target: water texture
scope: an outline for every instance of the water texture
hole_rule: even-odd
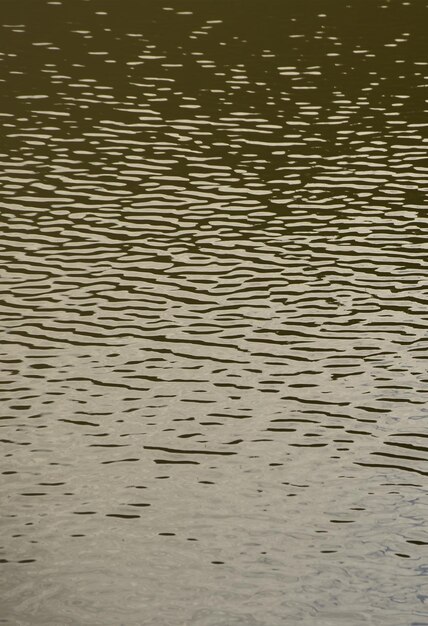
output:
[[[1,406],[2,473],[1,477],[0,624],[31,626],[280,626],[419,626],[428,625],[428,536],[427,532],[428,418],[427,93],[426,2],[393,0],[157,0],[1,0],[0,11]]]

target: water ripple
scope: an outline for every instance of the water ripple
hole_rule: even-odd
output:
[[[1,20],[0,101],[1,317],[1,441],[4,447],[1,576],[4,620],[26,624],[201,624],[363,623],[418,624],[428,620],[420,577],[425,575],[426,513],[422,495],[428,473],[426,435],[422,427],[428,399],[426,362],[428,263],[424,248],[428,224],[425,206],[427,187],[425,7],[416,3],[303,2],[230,3],[220,0],[165,6],[156,2],[5,1]]]

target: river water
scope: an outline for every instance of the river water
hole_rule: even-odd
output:
[[[67,0],[2,0],[0,10],[0,177],[2,293],[1,388],[1,623],[26,626],[238,626],[419,626],[428,624],[427,441],[428,276],[426,192],[428,188],[426,4],[420,0],[257,0]]]

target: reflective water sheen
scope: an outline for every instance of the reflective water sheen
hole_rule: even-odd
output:
[[[0,10],[0,178],[2,290],[1,390],[1,624],[47,625],[348,626],[419,626],[428,624],[427,398],[428,279],[426,192],[428,188],[426,5],[422,0],[265,0],[116,0],[2,0]]]

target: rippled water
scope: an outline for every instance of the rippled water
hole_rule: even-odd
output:
[[[217,626],[340,625],[419,626],[428,624],[427,387],[428,276],[426,192],[428,188],[426,4],[422,1],[293,0],[101,1],[2,0],[0,11],[0,179],[3,342],[0,347],[2,395],[1,623],[25,625],[176,625]]]

